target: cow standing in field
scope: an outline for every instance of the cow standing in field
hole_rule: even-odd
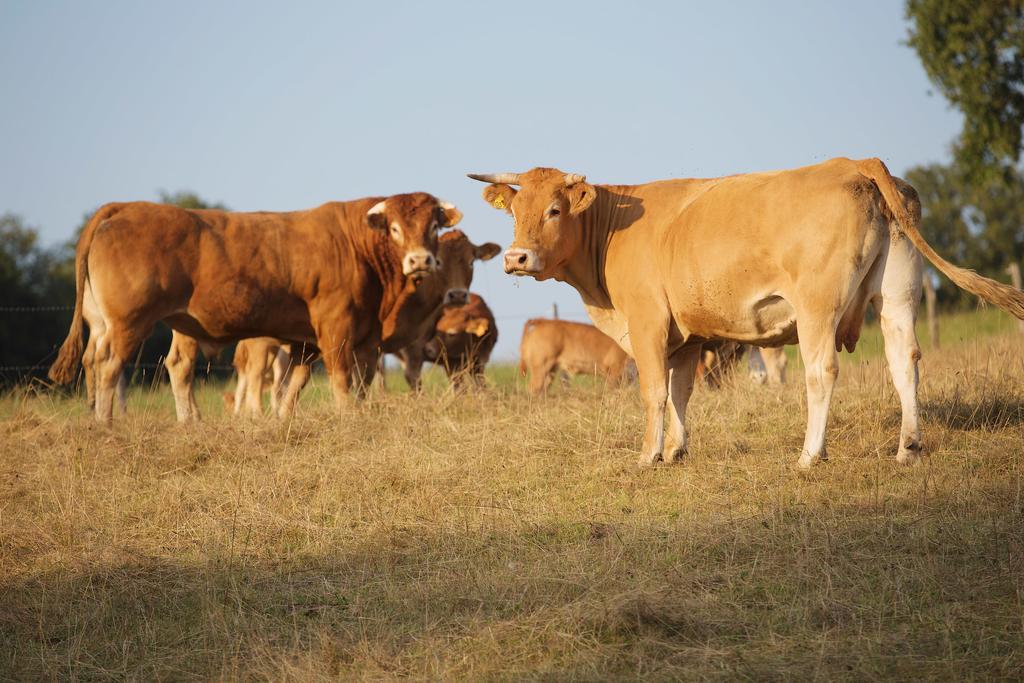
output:
[[[400,357],[407,370],[417,361],[421,367],[424,360],[442,366],[454,388],[459,389],[468,384],[479,386],[483,384],[484,371],[498,338],[498,331],[494,315],[481,296],[473,293],[465,304],[456,306],[446,305],[434,328],[434,333],[427,343],[420,346],[418,353],[416,347],[404,350]],[[415,373],[418,379],[419,371],[418,366]]]
[[[224,394],[225,404],[231,413],[237,416],[244,412],[253,416],[263,415],[262,396],[265,388],[269,388],[271,413],[277,415],[291,368],[291,345],[278,339],[267,337],[259,337],[242,340],[236,345],[233,362],[237,378],[237,384],[234,392]]]
[[[567,282],[579,291],[592,320],[636,359],[647,420],[640,461],[646,465],[682,458],[688,443],[683,420],[702,343],[719,339],[770,346],[799,343],[805,369],[809,422],[799,463],[804,468],[826,455],[825,436],[829,406],[838,371],[837,350],[855,348],[869,302],[879,312],[889,366],[903,409],[897,461],[913,463],[922,451],[917,396],[919,348],[914,327],[921,286],[921,253],[960,287],[1024,319],[1024,293],[944,261],[919,233],[920,205],[915,189],[890,174],[880,159],[854,160],[842,158],[799,169],[703,179],[668,180],[638,185],[591,185],[584,176],[541,167],[522,174],[470,175],[489,184],[483,192],[486,202],[514,216],[514,243],[505,253],[505,272]],[[669,399],[669,448],[665,450],[665,400]]]
[[[70,331],[49,374],[58,383],[70,383],[83,350],[84,323],[95,337],[96,418],[110,422],[116,383],[133,351],[161,320],[198,343],[219,346],[244,338],[266,336],[314,344],[321,350],[337,405],[346,404],[353,384],[360,392],[374,373],[382,337],[381,310],[391,310],[408,278],[421,279],[436,269],[438,229],[454,226],[462,217],[458,209],[424,192],[330,203],[306,211],[241,213],[212,210],[190,210],[144,202],[109,204],[97,211],[82,233],[76,252],[76,306]],[[167,363],[176,400],[189,401],[191,369],[188,353],[181,353],[182,363]]]
[[[495,243],[473,244],[462,231],[455,229],[441,235],[438,241],[437,270],[426,277],[408,279],[395,303],[382,320],[382,351],[400,353],[417,349],[422,356],[422,348],[430,337],[443,308],[457,307],[466,303],[476,260],[489,260],[500,254],[501,246]],[[303,387],[294,380],[296,366],[308,366],[319,355],[316,348],[292,351],[297,345],[268,338],[242,340],[237,346],[235,363],[239,378],[234,405],[235,415],[243,409],[250,415],[262,415],[262,390],[266,373],[273,367],[273,377],[270,382],[272,413],[282,416],[290,415]],[[299,367],[303,385],[309,376],[308,367]],[[413,382],[418,382],[419,367],[415,367]],[[407,368],[408,379],[413,368]]]
[[[630,359],[624,350],[604,333],[592,325],[568,321],[536,318],[527,321],[524,327],[520,347],[520,373],[525,376],[529,372],[528,392],[535,395],[546,392],[556,374],[563,373],[570,376],[583,374],[601,377],[611,386],[617,386],[627,379]]]

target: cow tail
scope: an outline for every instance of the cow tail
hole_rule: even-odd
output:
[[[57,384],[68,384],[74,379],[84,348],[83,340],[84,336],[83,303],[85,289],[88,276],[88,256],[95,231],[98,225],[114,214],[114,207],[107,205],[97,210],[84,229],[77,245],[75,258],[76,296],[72,320],[68,334],[60,349],[56,360],[49,369],[48,377]]]
[[[1024,320],[1024,292],[1010,286],[982,276],[972,270],[959,267],[947,261],[937,254],[926,241],[919,231],[921,212],[915,191],[909,208],[884,163],[877,158],[859,162],[860,172],[875,183],[899,226],[900,230],[933,265],[959,287],[1005,310],[1019,319]]]

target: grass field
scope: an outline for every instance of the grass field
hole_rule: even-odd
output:
[[[718,392],[699,388],[690,408],[691,454],[683,465],[637,469],[642,410],[634,387],[615,391],[584,381],[542,400],[527,397],[511,366],[491,368],[491,390],[452,396],[435,374],[426,397],[379,392],[343,416],[330,410],[321,378],[291,423],[234,421],[223,416],[216,384],[199,392],[207,419],[197,425],[176,425],[167,387],[133,390],[128,416],[109,430],[90,421],[81,401],[23,389],[0,400],[0,678],[268,679],[708,679],[733,680],[1024,679],[1024,338],[1002,313],[985,311],[945,320],[941,351],[924,350],[921,391],[926,460],[912,469],[894,464],[900,410],[871,327],[856,355],[844,357],[830,424],[830,460],[803,474],[794,467],[803,437],[803,382],[795,362],[786,387],[753,386],[741,373]]]

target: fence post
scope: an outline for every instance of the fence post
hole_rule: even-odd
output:
[[[558,306],[556,302],[553,302],[551,309],[551,318],[556,320],[559,319]]]
[[[1020,291],[1022,288],[1022,278],[1020,265],[1015,260],[1008,265],[1007,270],[1010,276],[1013,286]],[[1019,332],[1024,333],[1024,320],[1018,320],[1017,324]]]
[[[929,337],[932,348],[938,349],[940,347],[939,324],[936,312],[936,293],[930,271],[925,270],[923,274],[923,287],[925,296],[927,323]]]

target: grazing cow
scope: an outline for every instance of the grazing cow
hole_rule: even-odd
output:
[[[484,371],[498,338],[498,331],[492,311],[478,294],[471,293],[466,304],[445,306],[442,315],[435,325],[433,337],[422,347],[421,359],[443,366],[450,381],[457,390],[469,383],[480,387],[483,382]],[[408,367],[410,361],[403,358],[403,365]]]
[[[380,312],[392,309],[408,279],[419,280],[436,270],[437,230],[455,225],[462,217],[456,208],[424,192],[330,203],[306,211],[241,213],[212,210],[190,210],[144,202],[109,204],[97,211],[82,233],[76,252],[76,306],[70,331],[49,374],[58,383],[70,383],[83,350],[83,324],[95,335],[96,415],[100,421],[110,422],[115,388],[126,360],[160,319],[198,344],[222,345],[247,337],[268,336],[317,345],[323,355],[337,406],[346,404],[353,383],[360,393],[374,372],[382,338]],[[176,397],[185,394],[192,368],[186,362],[168,365]]]
[[[824,456],[828,408],[838,371],[837,350],[855,348],[868,302],[874,305],[880,316],[889,366],[904,412],[896,460],[905,464],[916,460],[921,449],[917,396],[919,347],[913,330],[921,285],[921,253],[958,286],[1024,319],[1024,293],[944,261],[919,233],[920,205],[915,189],[890,174],[880,159],[854,160],[842,158],[799,169],[703,179],[668,180],[640,185],[591,185],[583,176],[540,167],[525,173],[469,176],[491,184],[483,192],[486,201],[514,216],[514,242],[504,255],[506,273],[566,281],[579,291],[593,321],[636,359],[647,420],[640,463],[677,460],[686,452],[685,411],[702,342],[720,339],[771,346],[798,342],[806,370],[808,425],[799,465],[805,468]],[[665,410],[670,396],[670,449],[665,449]]]
[[[749,364],[751,377],[758,383],[785,384],[785,373],[788,361],[784,347],[769,347],[761,348],[754,346],[750,346]]]
[[[568,321],[537,318],[527,321],[524,327],[520,347],[520,373],[525,376],[529,372],[528,392],[535,395],[546,392],[556,374],[574,375],[585,374],[601,377],[611,386],[617,386],[628,378],[630,359],[624,350],[603,332],[592,325]]]

